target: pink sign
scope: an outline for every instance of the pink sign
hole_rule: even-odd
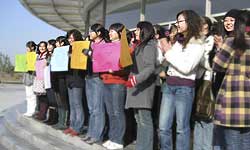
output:
[[[35,68],[36,70],[36,78],[40,80],[44,80],[44,69],[46,65],[46,60],[44,59],[42,60],[38,60],[37,59]]]
[[[110,70],[115,71],[121,70],[120,69],[119,64],[120,54],[120,50],[121,46],[120,42],[113,42],[111,43],[106,43],[94,44],[92,45],[93,51],[93,71],[96,72],[106,72]]]

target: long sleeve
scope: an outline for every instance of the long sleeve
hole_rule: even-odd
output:
[[[166,52],[165,57],[166,59],[172,66],[173,67],[181,73],[185,75],[187,75],[191,73],[199,63],[203,55],[204,51],[204,47],[202,43],[191,43],[187,45],[185,49],[182,48],[182,45],[177,42],[176,42],[172,48],[168,51]]]
[[[156,58],[156,47],[155,47],[152,45],[147,45],[144,47],[143,54],[143,63],[144,65],[142,69],[139,73],[135,75],[138,83],[140,83],[146,80],[153,74],[155,70]]]
[[[207,70],[212,70],[212,66],[210,66],[209,59],[209,54],[213,48],[214,46],[214,40],[213,36],[209,36],[205,41],[204,45],[205,51],[203,56],[203,60],[201,61],[200,65],[206,69]]]
[[[229,46],[232,41],[232,39],[228,39],[223,45],[221,49],[216,55],[214,59],[213,68],[214,71],[221,72],[225,72],[230,62],[231,58],[232,55],[233,57],[234,50],[230,47]]]

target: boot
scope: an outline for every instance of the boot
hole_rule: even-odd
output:
[[[52,112],[51,107],[49,107],[47,111],[46,118],[48,118],[44,120],[43,123],[45,123],[45,124],[51,120]]]
[[[55,107],[49,107],[47,114],[48,113],[47,117],[48,116],[47,118],[49,118],[45,121],[44,122],[45,124],[50,125],[58,123],[57,122],[57,115],[58,117],[57,112]]]
[[[46,115],[48,107],[47,103],[41,102],[40,105],[40,109],[38,113],[35,117],[35,119],[40,120],[38,121],[42,121],[46,119]]]
[[[35,120],[40,113],[39,109],[40,107],[40,102],[37,97],[36,102],[35,112],[33,116],[32,116]]]
[[[58,116],[59,114],[58,119],[58,123],[52,126],[52,127],[56,129],[63,130],[67,128],[66,123],[67,113],[64,109],[60,108],[58,108]]]
[[[58,114],[55,107],[52,107],[50,110],[51,113],[50,114],[48,122],[45,124],[49,125],[53,125],[57,123],[58,121]]]

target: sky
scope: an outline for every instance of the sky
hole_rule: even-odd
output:
[[[10,57],[13,64],[14,64],[14,58],[16,54],[20,54],[25,53],[26,49],[25,45],[27,41],[33,40],[36,44],[43,40],[47,41],[52,38],[55,38],[61,35],[65,35],[65,32],[54,27],[34,16],[25,8],[22,5],[18,0],[2,0],[0,7],[0,36],[0,52],[6,54]],[[126,24],[128,24],[127,28],[134,28],[139,19],[139,11],[135,10],[127,13],[118,13],[107,17],[107,23],[106,27],[115,22],[117,22],[117,18],[119,18],[119,22]],[[155,22],[159,21],[159,18],[158,12],[154,13],[150,13],[149,16],[147,11],[147,16],[152,18],[146,18],[152,21],[153,17],[156,21]],[[129,17],[127,18],[131,18],[130,23],[127,22],[126,17],[120,17],[125,15]],[[160,3],[155,7],[167,6]],[[160,18],[162,19],[166,18],[166,16]],[[131,16],[136,16],[134,18]],[[149,10],[151,9],[153,8],[149,8]]]
[[[11,59],[11,60],[14,65],[14,58],[16,54],[21,54],[26,52],[26,48],[25,46],[26,42],[32,40],[38,43],[41,41],[47,41],[50,39],[54,39],[59,36],[67,34],[65,32],[54,27],[34,16],[25,8],[22,5],[18,0],[1,0],[0,11],[0,50],[3,54],[7,54]],[[166,0],[158,3],[152,4],[146,6],[146,19],[154,24],[160,22],[173,21],[180,10],[187,9],[192,9],[196,11],[199,15],[204,15],[205,11],[204,6],[206,0]],[[106,26],[107,27],[111,24],[117,22],[121,22],[129,28],[134,28],[139,20],[139,9],[131,11],[109,15],[105,18],[107,19]],[[212,13],[225,12],[232,8],[250,8],[250,0],[217,0],[212,2]]]
[[[23,7],[19,0],[3,0],[2,2],[1,0],[0,11],[0,50],[3,54],[7,54],[11,59],[13,65],[14,63],[14,58],[16,54],[21,54],[26,52],[26,42],[32,40],[38,43],[43,40],[47,41],[50,39],[55,38],[61,35],[65,35],[66,33],[65,32],[54,27],[48,24],[34,16],[27,10]]]

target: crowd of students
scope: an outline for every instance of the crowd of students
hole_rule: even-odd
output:
[[[210,150],[214,149],[223,150],[250,150],[250,96],[249,91],[250,82],[249,78],[250,74],[250,11],[232,9],[224,16],[222,26],[219,21],[215,26],[208,17],[202,17],[192,10],[183,10],[176,15],[176,23],[168,30],[159,25],[154,25],[147,21],[142,21],[137,24],[135,31],[126,30],[127,37],[133,64],[127,67],[120,67],[119,71],[110,70],[97,73],[93,71],[93,53],[98,45],[113,42],[120,42],[124,25],[120,23],[113,23],[107,31],[101,24],[92,24],[87,39],[83,39],[81,32],[74,29],[67,32],[66,36],[60,36],[47,42],[42,40],[37,46],[33,41],[26,42],[27,51],[36,51],[38,60],[45,60],[44,68],[49,67],[54,48],[69,45],[68,57],[70,61],[72,52],[72,44],[76,41],[91,40],[90,48],[81,50],[83,54],[88,57],[86,70],[70,69],[63,72],[50,72],[50,81],[52,86],[43,93],[34,93],[33,86],[36,76],[35,72],[30,71],[24,74],[24,82],[26,90],[27,111],[24,115],[28,117],[33,117],[71,136],[80,136],[82,140],[89,144],[97,143],[108,149],[122,149],[127,144],[125,134],[136,140],[136,150],[151,150],[155,149],[170,150],[174,148],[178,150]],[[211,120],[204,120],[193,117],[195,113],[195,93],[198,79],[212,81],[212,96],[216,98],[214,116]],[[191,134],[194,129],[192,141]]]

